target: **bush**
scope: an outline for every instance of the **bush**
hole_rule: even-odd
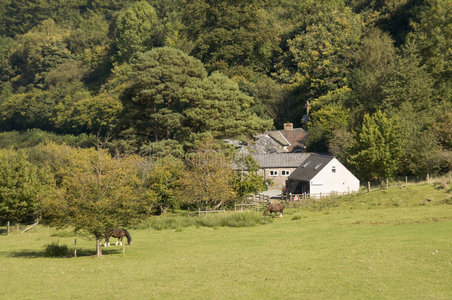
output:
[[[58,242],[54,242],[46,246],[45,251],[45,256],[50,257],[61,257],[67,255],[68,251],[68,246],[66,245],[59,245],[59,243]]]

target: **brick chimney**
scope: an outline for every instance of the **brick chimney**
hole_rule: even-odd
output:
[[[284,123],[284,130],[290,131],[293,130],[293,123],[289,122],[288,123]]]

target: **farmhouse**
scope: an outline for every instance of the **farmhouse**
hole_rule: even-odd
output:
[[[251,153],[261,154],[270,153],[284,153],[305,152],[305,144],[307,137],[307,133],[304,129],[300,128],[293,128],[293,123],[287,122],[289,123],[284,123],[284,129],[280,130],[276,130],[266,131],[265,133],[259,134],[254,137],[254,142],[248,147]]]
[[[273,153],[269,154],[253,154],[252,156],[256,162],[259,167],[257,174],[264,177],[264,179],[269,179],[272,181],[272,185],[268,188],[275,189],[282,189],[284,186],[289,176],[309,155],[308,153]]]
[[[359,190],[359,180],[342,164],[333,156],[310,153],[306,158],[287,178],[286,185],[288,193],[297,194],[309,194],[313,197],[318,197],[322,194],[324,195],[334,193],[340,194],[356,192]]]

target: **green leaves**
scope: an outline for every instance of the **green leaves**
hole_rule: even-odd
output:
[[[11,150],[0,150],[0,220],[5,221],[19,222],[24,221],[31,221],[41,216],[42,203],[41,201],[45,196],[50,197],[54,187],[47,168],[43,168],[40,170],[35,166],[28,162],[26,156],[22,153],[16,153]]]
[[[132,65],[131,82],[122,97],[127,114],[122,122],[133,129],[140,138],[139,143],[147,142],[151,138],[155,141],[162,139],[175,139],[182,142],[187,141],[191,134],[210,133],[216,138],[237,137],[249,135],[263,130],[271,126],[271,121],[262,120],[248,111],[253,99],[240,91],[237,84],[224,75],[216,72],[207,77],[207,73],[202,63],[198,60],[172,48],[162,47],[139,55]]]
[[[116,21],[115,27],[115,42],[118,52],[118,62],[127,61],[136,53],[141,52],[146,52],[154,47],[163,46],[163,28],[161,23],[157,16],[155,9],[146,1],[138,1],[121,11]]]
[[[362,127],[357,134],[357,144],[353,154],[350,159],[349,163],[355,167],[359,174],[360,178],[367,180],[371,180],[392,178],[398,169],[399,159],[402,152],[401,144],[402,136],[402,132],[398,126],[397,118],[387,118],[383,112],[378,111],[373,115],[365,114]]]

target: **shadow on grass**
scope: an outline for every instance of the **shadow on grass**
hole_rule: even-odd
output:
[[[40,251],[27,250],[8,252],[0,252],[0,255],[3,256],[19,258],[74,258],[74,249],[70,249],[65,256],[46,256],[45,252],[44,250]],[[77,249],[77,257],[87,257],[96,256],[96,249],[86,249],[80,248],[82,249]],[[118,247],[117,249],[109,249],[103,248],[102,251],[103,256],[111,255],[115,255],[122,254],[122,248]]]

